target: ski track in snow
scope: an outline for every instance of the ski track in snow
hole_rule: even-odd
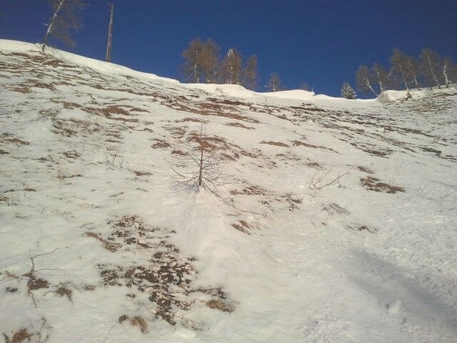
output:
[[[258,94],[233,85],[190,85],[52,49],[45,54],[32,44],[0,40],[0,233],[0,331],[7,341],[24,328],[33,342],[99,342],[368,342],[454,342],[457,335],[457,140],[457,91],[453,88],[431,94],[415,93],[414,100],[389,102],[337,99],[300,91]],[[196,191],[195,185],[186,181],[198,171],[199,146],[204,146],[210,188]]]

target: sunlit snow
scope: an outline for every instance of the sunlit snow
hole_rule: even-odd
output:
[[[457,341],[457,90],[453,88],[415,93],[412,99],[404,100],[406,93],[388,92],[379,100],[345,100],[298,90],[275,93],[256,93],[234,85],[191,85],[52,49],[42,55],[40,46],[0,39],[0,332],[7,342],[23,341],[56,343],[69,342],[275,342],[448,343]],[[198,174],[201,152],[204,156],[207,188],[199,187],[190,179]]]

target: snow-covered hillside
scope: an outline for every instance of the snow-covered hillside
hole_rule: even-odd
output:
[[[51,49],[45,55],[33,44],[0,40],[0,331],[6,342],[177,342],[281,342],[446,343],[457,341],[457,90],[450,89],[415,100],[387,102],[330,98],[303,91],[263,94],[225,85],[189,85]],[[195,187],[203,154],[202,178],[209,187]]]

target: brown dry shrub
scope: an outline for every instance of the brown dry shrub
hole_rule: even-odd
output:
[[[130,317],[126,315],[119,316],[118,323],[121,324],[129,320],[130,325],[137,327],[139,327],[141,331],[143,334],[147,333],[147,330],[148,326],[146,321],[143,317],[139,316],[136,316],[132,318],[128,318]]]
[[[33,336],[33,335],[28,332],[27,329],[26,329],[22,328],[24,329],[19,329],[18,331],[14,333],[11,339],[4,333],[3,334],[3,335],[5,339],[5,343],[21,343],[27,341],[28,343]]]
[[[223,302],[222,300],[218,299],[212,299],[206,303],[208,307],[212,309],[216,309],[224,312],[228,312],[230,313],[234,311],[234,307]]]
[[[44,279],[37,278],[32,274],[34,273],[28,273],[23,275],[29,277],[29,280],[27,285],[28,289],[29,292],[33,290],[35,290],[49,287],[49,283],[48,281]]]
[[[148,327],[146,322],[145,319],[140,316],[136,316],[130,319],[130,324],[133,326],[138,326],[143,334],[146,333],[147,333],[147,329]]]
[[[66,296],[72,303],[72,297],[73,293],[72,290],[64,286],[60,286],[55,292],[57,294],[62,297],[62,296]]]

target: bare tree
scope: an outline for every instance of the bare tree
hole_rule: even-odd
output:
[[[442,72],[444,80],[444,82],[447,88],[448,88],[450,84],[457,81],[457,66],[455,65],[450,57],[446,57],[443,61],[443,65]]]
[[[274,72],[270,76],[270,78],[267,85],[268,90],[272,91],[270,92],[275,92],[283,90],[284,88],[282,84],[282,82],[278,74]]]
[[[385,91],[389,85],[389,81],[387,73],[382,65],[378,63],[374,63],[372,68],[373,72],[372,77],[373,75],[373,81],[377,83],[378,84],[379,92],[381,93]]]
[[[206,83],[215,83],[217,79],[217,75],[219,62],[219,55],[220,49],[218,45],[211,39],[207,39],[203,47],[202,63],[203,69],[203,75]]]
[[[441,57],[435,52],[428,48],[424,48],[421,52],[420,57],[420,65],[424,76],[429,86],[435,85],[440,89],[440,82],[438,78],[440,74],[441,64]]]
[[[309,85],[307,84],[309,83],[304,82],[300,84],[300,89],[303,90],[307,91],[311,91],[311,89]]]
[[[390,58],[391,66],[391,77],[400,79],[406,90],[409,92],[408,70],[407,65],[407,56],[398,49],[394,49],[392,54]]]
[[[404,55],[404,65],[406,70],[408,82],[409,82],[415,86],[416,88],[420,90],[420,85],[418,81],[419,71],[419,65],[415,58],[411,56],[407,55]]]
[[[53,10],[53,14],[49,22],[42,44],[42,50],[44,51],[45,47],[48,46],[49,38],[52,36],[60,41],[64,44],[74,48],[75,43],[71,36],[70,31],[79,29],[81,26],[80,15],[79,15],[84,6],[83,2],[80,0],[48,0]]]
[[[110,19],[108,28],[108,32],[107,47],[106,56],[105,60],[108,62],[111,62],[111,58],[112,40],[113,23],[114,15],[114,4],[112,3],[110,4],[108,4],[108,5],[110,9]]]
[[[190,42],[188,48],[184,50],[182,55],[185,60],[185,62],[182,68],[182,72],[186,80],[186,81],[198,83],[203,82],[211,83],[216,82],[219,59],[219,48],[213,40],[208,39],[204,42],[198,38]]]
[[[242,80],[242,85],[247,88],[253,90],[256,88],[257,84],[257,56],[255,55],[251,55],[253,56],[250,56],[246,63],[243,73]]]
[[[366,93],[370,91],[376,96],[380,95],[374,90],[374,89],[372,85],[373,81],[373,76],[368,66],[366,65],[361,65],[356,72],[356,77],[357,87],[361,92]]]
[[[218,149],[211,142],[214,138],[207,135],[204,122],[202,120],[199,133],[194,132],[188,140],[193,146],[189,152],[180,154],[185,161],[180,166],[175,166],[169,163],[174,173],[174,178],[179,186],[186,190],[197,191],[200,189],[206,189],[218,197],[217,187],[224,185],[227,181],[227,176],[222,173],[221,158],[217,155]]]
[[[222,62],[220,74],[222,83],[230,84],[240,84],[242,75],[243,61],[241,53],[235,48],[231,48],[228,52],[225,58]]]

